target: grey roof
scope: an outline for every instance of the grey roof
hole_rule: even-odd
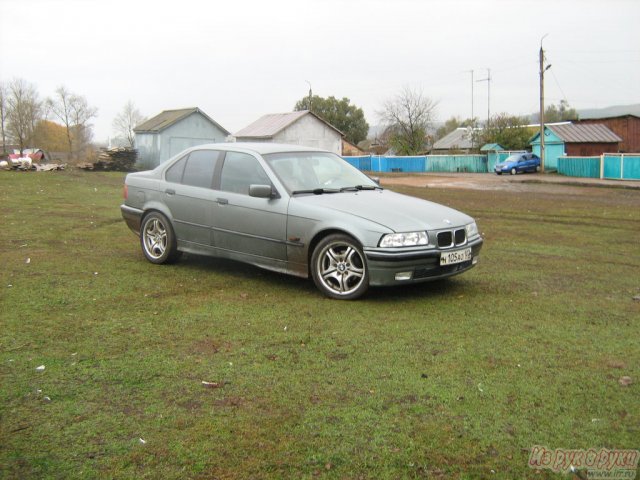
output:
[[[134,128],[134,132],[139,133],[156,133],[163,130],[194,113],[199,113],[227,135],[231,133],[228,131],[197,107],[191,108],[171,110],[166,110],[139,125]]]
[[[548,125],[545,127],[549,129],[566,143],[616,143],[623,140],[603,124],[565,124],[561,125]]]
[[[439,140],[435,142],[432,148],[434,150],[466,149],[473,148],[471,136],[469,130],[464,127],[458,128]]]
[[[238,138],[260,138],[267,139],[272,138],[277,134],[306,115],[311,115],[327,125],[344,137],[343,133],[317,115],[309,111],[306,110],[293,112],[270,114],[265,115],[246,127],[235,133],[234,136]]]

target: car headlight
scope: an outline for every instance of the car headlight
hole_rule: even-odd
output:
[[[384,235],[380,241],[380,247],[406,247],[428,245],[429,242],[427,232],[422,231],[420,232],[394,233]]]
[[[477,224],[473,221],[472,223],[465,226],[467,238],[471,238],[475,237],[479,235]]]

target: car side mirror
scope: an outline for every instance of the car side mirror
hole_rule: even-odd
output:
[[[249,196],[259,198],[270,198],[275,197],[273,190],[271,185],[261,185],[251,184],[249,187]]]
[[[380,178],[378,177],[370,177],[372,181],[376,183],[379,187],[380,185]]]

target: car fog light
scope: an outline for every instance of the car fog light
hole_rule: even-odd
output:
[[[474,256],[472,259],[472,265],[476,265],[478,262],[478,256]]]
[[[410,271],[408,272],[399,272],[395,274],[395,280],[398,281],[402,281],[411,280],[412,276],[412,272]]]

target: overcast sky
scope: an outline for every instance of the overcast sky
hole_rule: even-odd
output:
[[[197,106],[233,133],[264,114],[291,111],[296,101],[307,94],[311,82],[314,95],[346,97],[364,110],[368,123],[377,124],[380,105],[406,85],[437,101],[437,120],[443,121],[454,115],[464,118],[471,116],[472,70],[476,81],[487,78],[487,68],[491,69],[491,113],[529,114],[539,109],[538,53],[542,36],[548,62],[552,65],[545,78],[546,103],[557,103],[564,98],[576,109],[640,103],[640,0],[447,0],[234,0],[230,1],[164,0],[0,0],[0,81],[6,82],[18,76],[34,84],[42,97],[51,96],[59,84],[84,97],[99,110],[94,122],[95,140],[104,141],[112,134],[112,120],[130,98],[145,116],[152,116],[163,110]],[[487,118],[487,81],[473,83],[475,116]]]

